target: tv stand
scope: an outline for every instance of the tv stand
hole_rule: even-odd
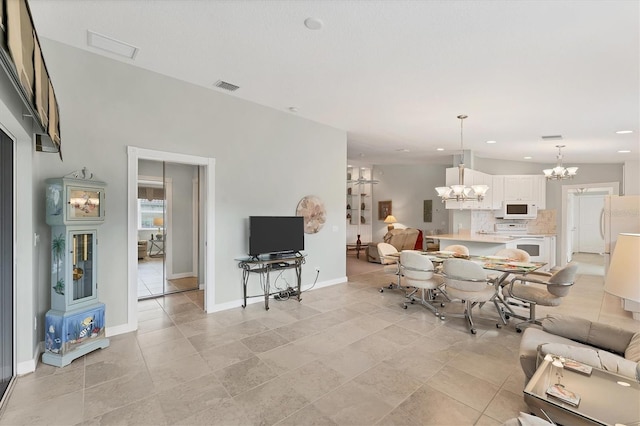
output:
[[[248,297],[260,297],[264,296],[265,302],[265,309],[269,310],[269,298],[275,295],[279,295],[281,291],[271,293],[270,288],[270,272],[273,270],[280,271],[286,269],[294,269],[296,273],[297,287],[296,297],[298,301],[301,301],[301,269],[302,265],[305,261],[304,255],[297,253],[289,253],[285,254],[279,254],[274,257],[272,255],[262,256],[253,256],[235,260],[239,261],[238,267],[243,270],[242,280],[243,292],[243,302],[242,307],[246,309]],[[247,296],[247,288],[249,277],[251,273],[259,274],[263,290],[263,295]]]

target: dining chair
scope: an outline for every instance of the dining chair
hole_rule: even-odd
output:
[[[492,300],[495,293],[494,281],[487,277],[485,272],[481,265],[472,261],[464,259],[449,258],[444,261],[443,266],[443,273],[446,293],[451,298],[455,298],[464,301],[465,305],[463,317],[467,320],[469,330],[473,335],[477,332],[474,324],[472,311],[475,306],[481,303]],[[501,327],[501,323],[496,323],[497,328]]]
[[[441,276],[434,275],[434,265],[428,257],[417,251],[402,251],[400,255],[400,273],[404,281],[405,287],[414,287],[413,291],[406,296],[409,300],[404,302],[403,306],[406,310],[409,305],[417,301],[423,306],[431,310],[438,317],[444,321],[445,315],[432,303],[436,297],[436,292],[441,291],[440,288],[444,282]],[[421,298],[419,300],[414,297],[419,290]],[[440,307],[444,307],[444,303],[440,303]]]
[[[380,288],[381,294],[386,289],[401,289],[399,262],[399,257],[388,256],[393,254],[397,254],[398,250],[392,244],[381,242],[383,243],[378,243],[377,248],[380,260],[380,261],[384,266],[384,274],[392,274],[397,276],[396,283],[392,282],[387,286]]]
[[[455,245],[450,245],[444,248],[442,251],[448,251],[453,252],[460,255],[469,256],[469,250],[466,246],[462,245],[454,244]]]
[[[578,267],[578,263],[572,262],[548,277],[541,276],[533,274],[517,275],[511,280],[507,289],[508,296],[528,304],[529,313],[528,317],[510,314],[507,315],[516,317],[525,320],[515,325],[517,332],[522,332],[522,324],[542,324],[536,317],[536,306],[557,306],[561,304],[563,298],[567,296],[575,281],[575,278]]]

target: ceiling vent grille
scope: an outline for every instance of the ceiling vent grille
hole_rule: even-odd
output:
[[[557,140],[561,140],[563,139],[562,135],[550,135],[546,136],[541,136],[542,140],[548,141]]]
[[[229,91],[234,91],[240,88],[239,87],[239,86],[220,80],[218,80],[214,85],[219,88]]]

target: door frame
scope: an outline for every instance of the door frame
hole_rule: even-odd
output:
[[[609,195],[619,195],[620,182],[605,182],[603,183],[575,184],[569,185],[562,185],[562,216],[561,221],[560,256],[560,261],[558,266],[563,267],[568,263],[568,258],[567,253],[569,233],[568,224],[569,221],[568,216],[574,212],[568,212],[568,197],[571,192],[576,192],[580,188],[585,188],[589,189],[594,188],[601,188],[604,190],[608,191]]]
[[[11,293],[12,297],[11,304],[11,376],[5,389],[0,395],[0,413],[5,406],[16,382],[18,372],[17,357],[17,313],[18,309],[17,302],[17,284],[16,280],[17,274],[17,228],[16,224],[17,218],[17,160],[18,156],[17,147],[17,140],[1,122],[0,129],[11,142],[12,183],[11,181],[12,192],[11,203],[12,227],[11,231],[12,235],[11,256],[12,264],[10,265],[12,278],[11,281]]]
[[[128,304],[128,329],[136,330],[138,325],[137,310],[137,280],[138,276],[137,265],[137,209],[138,159],[150,160],[202,166],[204,178],[202,182],[204,198],[202,202],[203,213],[204,257],[203,273],[205,295],[204,299],[205,311],[209,313],[214,311],[215,301],[215,242],[215,159],[211,158],[128,146],[127,150],[128,158]],[[208,242],[213,242],[209,246]]]

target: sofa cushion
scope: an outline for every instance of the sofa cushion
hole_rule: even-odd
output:
[[[634,334],[627,348],[624,353],[625,359],[633,361],[640,363],[640,332]]]
[[[582,344],[561,336],[549,333],[534,327],[529,327],[525,329],[521,339],[519,353],[521,367],[527,379],[531,378],[537,369],[538,361],[538,348],[541,344],[550,343],[558,343],[562,344],[588,348],[588,345]]]
[[[593,322],[582,318],[553,314],[542,320],[541,323],[544,331],[565,337],[572,340],[621,354],[624,354],[632,338],[634,333],[628,330],[602,323]]]

